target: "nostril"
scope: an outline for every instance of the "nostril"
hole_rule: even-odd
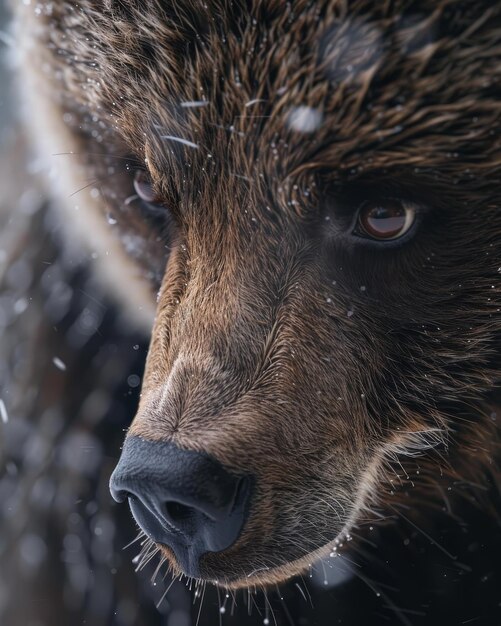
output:
[[[132,513],[136,521],[149,538],[170,548],[184,572],[194,576],[199,576],[199,560],[205,553],[223,551],[235,543],[247,518],[253,485],[253,477],[235,475],[209,456],[193,451],[181,449],[171,442],[154,442],[132,436],[126,438],[120,460],[110,480],[110,488],[113,496],[119,503],[127,499]]]
[[[249,480],[246,478],[240,478],[237,484],[235,491],[233,500],[231,506],[231,513],[233,513],[236,507],[240,505],[244,496],[245,498],[245,493],[249,487]]]
[[[193,517],[194,511],[192,508],[175,501],[171,501],[166,503],[165,507],[167,515],[174,525],[178,525],[190,520]]]

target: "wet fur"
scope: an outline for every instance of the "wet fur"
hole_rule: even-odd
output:
[[[334,539],[351,524],[372,515],[370,507],[397,508],[410,497],[422,517],[432,516],[444,482],[455,476],[467,483],[498,483],[497,390],[500,378],[501,159],[500,150],[501,8],[490,2],[301,2],[211,3],[107,2],[85,0],[78,4],[55,1],[50,15],[35,16],[26,8],[21,28],[38,36],[37,55],[29,54],[56,125],[64,119],[72,140],[58,149],[77,151],[73,167],[83,166],[86,180],[96,179],[101,196],[88,207],[98,215],[111,212],[122,241],[142,273],[144,306],[151,305],[159,288],[158,305],[139,411],[130,432],[206,451],[236,471],[253,472],[259,480],[250,519],[238,543],[223,555],[208,555],[203,564],[204,577],[236,586],[280,581],[303,569],[316,555],[331,551]],[[387,195],[409,198],[427,207],[414,239],[384,249],[350,237],[347,226],[360,200]],[[147,166],[161,200],[173,214],[167,226],[150,225],[141,208],[124,202],[132,193],[130,169]],[[323,122],[311,135],[290,130],[290,115],[300,105],[321,110]],[[126,307],[137,308],[135,292],[131,292]],[[204,106],[182,107],[182,103],[206,101]],[[195,148],[164,137],[193,141]]]

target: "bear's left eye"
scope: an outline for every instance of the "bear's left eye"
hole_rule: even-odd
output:
[[[155,192],[150,178],[148,174],[145,170],[137,169],[134,175],[134,179],[133,183],[135,192],[143,202],[150,204],[155,204],[157,197]]]
[[[354,232],[356,235],[378,241],[386,241],[398,239],[408,232],[415,223],[417,215],[417,210],[413,205],[404,201],[397,199],[386,199],[382,201],[369,201],[364,203],[358,210],[357,222]]]
[[[148,173],[142,169],[137,169],[134,174],[133,185],[136,196],[131,197],[139,200],[138,207],[141,213],[144,217],[152,226],[159,227],[164,227],[166,222],[170,222],[171,218],[170,212],[162,200],[158,197]]]
[[[126,204],[132,204],[137,212],[149,226],[161,232],[167,237],[169,236],[174,227],[174,222],[172,213],[162,198],[157,194],[148,172],[143,169],[135,169],[133,177],[133,186],[135,194],[126,199]]]

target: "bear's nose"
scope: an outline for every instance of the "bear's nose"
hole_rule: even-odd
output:
[[[149,538],[172,549],[182,569],[187,575],[199,577],[199,557],[208,552],[218,552],[229,548],[237,539],[242,529],[248,512],[252,479],[248,476],[237,476],[230,473],[217,461],[204,454],[179,448],[171,442],[155,442],[135,436],[126,437],[120,460],[110,479],[110,491],[116,501],[121,502],[128,498],[132,513],[137,523]]]

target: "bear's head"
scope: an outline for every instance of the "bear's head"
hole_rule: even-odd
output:
[[[348,2],[342,0],[281,2],[118,0],[53,1],[48,9],[23,18],[39,41],[38,71],[49,87],[46,98],[75,144],[72,166],[84,168],[97,205],[106,206],[110,231],[116,233],[158,300],[139,408],[111,483],[116,499],[129,498],[134,517],[178,572],[234,587],[278,582],[298,572],[336,544],[373,504],[390,497],[391,461],[419,454],[430,460],[430,475],[439,473],[437,458],[454,468],[467,446],[487,440],[494,391],[499,382],[501,243],[501,6],[490,1]],[[139,295],[119,272],[116,281],[132,307]]]

